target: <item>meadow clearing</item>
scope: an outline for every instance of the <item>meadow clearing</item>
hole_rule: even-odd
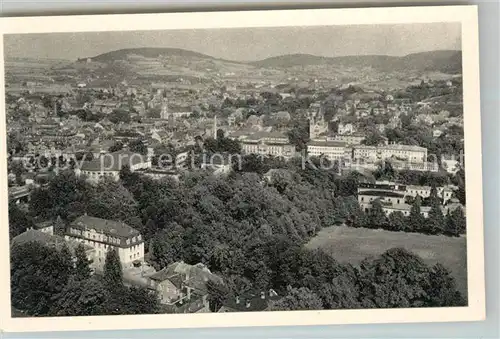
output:
[[[456,280],[457,286],[463,296],[467,297],[467,278],[466,237],[457,238],[440,235],[427,235],[415,233],[397,232],[340,226],[332,226],[322,230],[306,244],[306,248],[315,249],[320,248],[328,252],[341,263],[359,264],[366,257],[378,255],[391,248],[397,247],[404,248],[419,256],[428,264],[432,265],[439,262],[451,271]]]

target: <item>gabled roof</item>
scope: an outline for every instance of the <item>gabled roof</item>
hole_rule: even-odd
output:
[[[58,250],[62,249],[66,244],[72,253],[81,243],[77,241],[73,240],[67,240],[64,238],[56,235],[52,235],[36,230],[30,229],[12,239],[12,245],[20,245],[31,242],[37,242],[43,245],[55,248]],[[89,251],[93,250],[93,247],[83,244],[86,251]]]
[[[126,239],[140,234],[139,231],[120,221],[107,220],[86,215],[81,216],[71,223],[71,227],[84,230],[93,229],[99,232],[107,235]]]

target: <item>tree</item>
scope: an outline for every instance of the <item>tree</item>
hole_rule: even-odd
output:
[[[110,147],[108,151],[111,152],[116,152],[122,150],[124,146],[122,142],[118,141],[116,142],[115,143],[115,144]]]
[[[396,231],[404,231],[406,228],[406,222],[405,217],[403,213],[399,211],[395,211],[390,214],[388,218],[389,218],[389,230]]]
[[[430,234],[440,234],[444,231],[446,224],[445,218],[442,211],[440,201],[436,194],[430,196],[431,204],[431,208],[428,214],[428,217],[426,221],[426,227]]]
[[[382,202],[378,199],[377,199],[372,202],[371,207],[369,211],[368,217],[369,219],[369,224],[371,228],[378,228],[387,229],[388,227],[388,222],[387,217],[383,209]]]
[[[421,197],[417,196],[412,206],[411,207],[409,217],[408,215],[406,224],[408,225],[408,230],[411,232],[422,232],[425,226],[425,219],[423,215],[421,213]]]
[[[273,311],[279,311],[302,310],[323,310],[322,300],[313,292],[307,288],[302,287],[296,288],[289,287],[287,290],[287,295],[280,299],[276,301],[271,301],[268,310]]]
[[[41,187],[34,190],[31,197],[30,210],[31,213],[43,219],[49,219],[59,215],[64,221],[72,221],[85,212],[87,203],[91,200],[91,195],[92,189],[91,185],[82,178],[77,177],[73,171],[68,170],[61,172],[56,176],[51,179],[46,187]]]
[[[401,248],[394,248],[387,251],[378,257],[365,259],[360,265],[358,272],[360,291],[360,298],[364,308],[374,307],[379,308],[420,307],[425,306],[426,299],[429,286],[429,270],[421,258]]]
[[[86,252],[85,248],[83,244],[80,244],[76,247],[75,252],[75,257],[76,259],[74,272],[75,276],[76,279],[81,280],[85,280],[91,277],[91,270],[89,266],[91,262],[88,258]]]
[[[151,291],[145,288],[132,286],[125,289],[124,293],[120,293],[117,297],[120,298],[121,310],[120,314],[153,314],[160,313],[160,304],[156,292]]]
[[[133,140],[129,142],[129,150],[132,152],[137,153],[141,155],[147,155],[148,153],[148,149],[147,147],[142,140],[138,139],[137,140]]]
[[[458,207],[452,211],[448,211],[445,221],[444,233],[447,235],[452,236],[458,237],[460,234],[464,234],[466,231],[466,218],[463,212],[462,208]]]
[[[297,151],[305,150],[307,146],[306,146],[310,139],[308,127],[308,123],[300,121],[295,121],[292,126],[292,127],[287,133],[290,143],[295,146]]]
[[[57,297],[56,304],[52,307],[51,314],[57,316],[82,316],[103,315],[108,314],[107,309],[108,303],[111,298],[109,292],[99,279],[92,278],[80,280],[81,279],[72,278]]]
[[[119,220],[124,222],[135,228],[142,229],[142,225],[138,216],[138,205],[132,194],[119,182],[116,182],[112,180],[105,180],[97,186],[92,188],[91,198],[88,203],[87,210],[87,214],[97,217],[110,220]]]
[[[54,304],[55,298],[63,289],[69,279],[71,271],[71,259],[68,255],[67,248],[60,251],[54,248],[47,247],[37,242],[29,242],[22,244],[14,244],[11,249],[10,263],[11,273],[11,301],[13,306],[18,309],[25,311],[30,315],[35,316],[39,316],[48,315]]]
[[[439,263],[430,268],[430,285],[428,289],[428,299],[427,305],[433,307],[466,306],[466,302],[456,287],[456,283],[449,270]]]
[[[361,308],[361,304],[359,301],[359,291],[354,281],[346,275],[339,275],[333,279],[330,283],[323,284],[319,292],[319,295],[323,301],[323,305],[325,309],[352,309]]]
[[[378,130],[372,129],[371,130],[367,132],[365,139],[362,142],[362,144],[372,146],[377,146],[384,142],[384,138],[380,133]]]
[[[22,233],[28,229],[33,227],[34,223],[32,219],[26,212],[19,208],[15,202],[9,200],[8,218],[9,216],[9,235],[11,240],[18,235]]]
[[[104,267],[104,281],[107,287],[111,290],[115,290],[123,286],[123,277],[122,268],[118,254],[116,249],[112,248],[107,252]]]
[[[217,312],[222,306],[224,300],[226,300],[230,292],[227,286],[221,283],[216,282],[211,280],[209,280],[206,285],[207,287],[210,311],[213,312]]]

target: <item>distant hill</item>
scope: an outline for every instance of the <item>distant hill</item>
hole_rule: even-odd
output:
[[[222,60],[214,57],[193,51],[176,48],[161,48],[148,47],[144,48],[136,48],[122,49],[109,52],[98,55],[90,58],[92,61],[99,62],[111,62],[119,60],[125,60],[130,55],[137,55],[142,56],[148,58],[157,58],[161,56],[177,56],[189,58],[211,59],[214,60]],[[223,61],[233,62],[234,61],[223,60]],[[86,61],[86,58],[81,59]]]
[[[268,68],[287,68],[297,66],[301,66],[320,65],[324,64],[342,67],[350,67],[355,68],[372,67],[384,71],[394,70],[399,71],[410,69],[424,71],[437,71],[454,74],[461,73],[462,54],[461,51],[443,50],[410,54],[402,57],[381,55],[348,56],[334,57],[324,57],[307,54],[295,54],[273,57],[250,63],[254,66]]]

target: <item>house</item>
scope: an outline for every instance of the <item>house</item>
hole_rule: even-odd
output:
[[[198,307],[188,307],[189,313],[204,311],[209,311],[207,283],[212,282],[222,284],[223,280],[219,277],[211,272],[206,266],[200,263],[192,265],[180,261],[174,263],[159,271],[149,276],[149,288],[156,290],[159,296],[160,301],[163,305],[170,306],[173,313],[188,313],[186,312],[179,312],[175,309],[187,304],[193,304]]]
[[[77,167],[74,172],[79,176],[82,175],[86,176],[87,180],[95,183],[105,178],[109,178],[118,182],[120,171],[126,164],[130,169],[132,171],[143,169],[151,168],[151,161],[148,156],[128,151],[127,149],[111,153],[101,154],[98,158],[90,161],[85,161],[77,162]]]
[[[47,221],[35,223],[33,229],[50,235],[54,235],[54,226],[55,222],[51,220],[49,220]]]
[[[272,288],[267,291],[253,292],[249,293],[239,296],[239,295],[232,297],[227,298],[223,303],[222,307],[218,311],[218,313],[235,312],[256,312],[265,311],[269,309],[270,303],[272,301],[276,301],[281,298]]]
[[[81,243],[77,241],[70,239],[63,238],[63,237],[51,234],[34,229],[30,229],[26,231],[13,238],[11,242],[12,246],[20,245],[31,242],[37,242],[41,244],[55,249],[60,251],[66,245],[72,255],[75,256],[76,249]],[[93,271],[95,268],[95,249],[91,246],[83,244],[84,249],[87,256],[90,262],[90,267]]]
[[[96,267],[99,271],[103,269],[107,252],[112,249],[116,250],[123,268],[131,267],[138,263],[141,263],[144,259],[144,240],[139,231],[120,221],[109,220],[83,215],[71,223],[67,229],[65,237],[68,240],[73,240],[95,248]]]

